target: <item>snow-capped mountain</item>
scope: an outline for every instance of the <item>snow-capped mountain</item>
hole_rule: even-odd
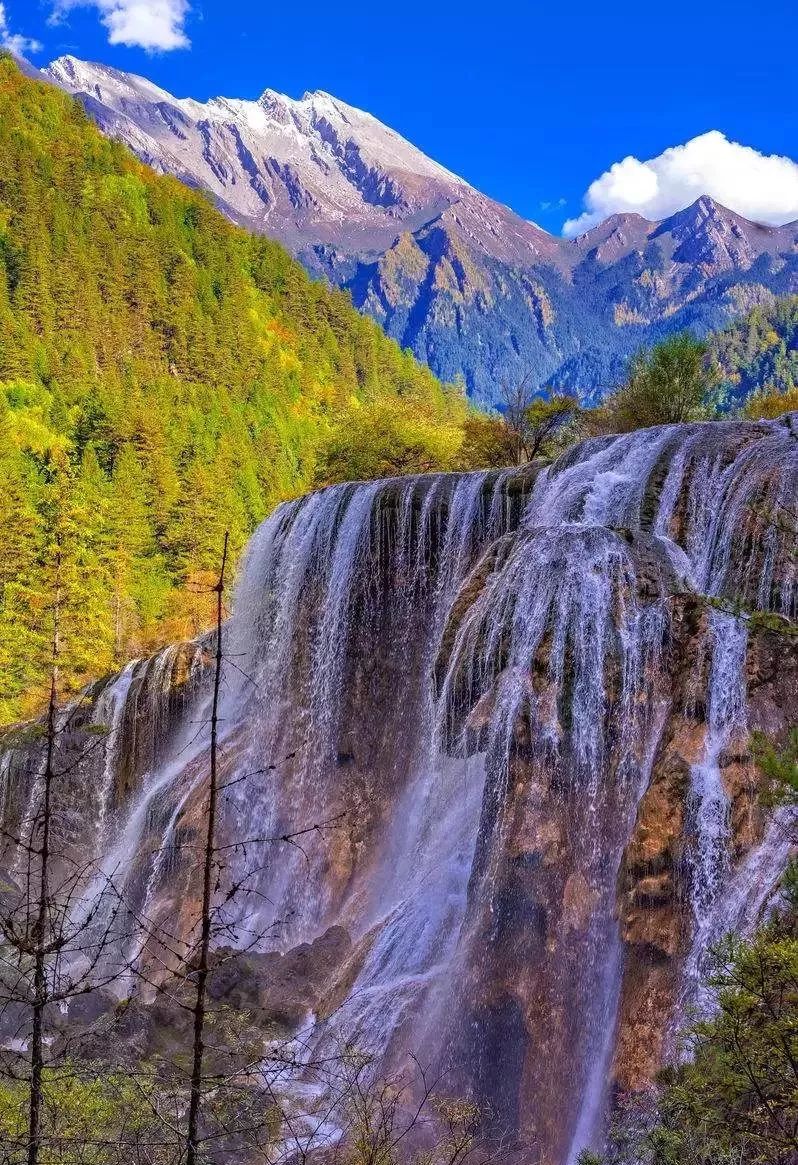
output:
[[[614,216],[574,241],[555,237],[474,189],[372,116],[320,91],[295,100],[267,89],[256,102],[222,97],[203,102],[175,97],[143,78],[65,55],[43,70],[44,77],[76,95],[97,124],[153,167],[209,192],[231,219],[281,240],[313,271],[350,290],[354,302],[447,380],[462,375],[475,397],[491,400],[497,380],[533,368],[540,383],[556,383],[594,396],[618,378],[631,351],[668,331],[689,326],[700,332],[718,326],[775,292],[798,291],[798,223],[776,228],[755,225],[705,197],[659,224],[628,214]]]
[[[468,193],[468,185],[369,115],[322,92],[307,93],[298,101],[267,89],[257,101],[215,98],[205,103],[175,97],[142,78],[67,56],[54,61],[43,74],[80,97],[101,128],[128,143],[148,164],[208,190],[239,221],[301,245],[321,243],[386,245],[394,239],[401,224],[414,228]]]

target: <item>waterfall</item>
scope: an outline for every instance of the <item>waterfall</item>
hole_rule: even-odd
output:
[[[146,831],[160,794],[173,793],[183,774],[193,746],[197,755],[202,749],[191,721],[183,722],[179,707],[198,691],[201,675],[202,649],[169,646],[149,660],[130,662],[117,677],[90,688],[58,714],[54,765],[56,806],[51,833],[56,876],[68,897],[62,928],[67,940],[52,969],[56,987],[76,979],[91,965],[96,979],[103,979],[130,961],[126,938],[143,905],[136,883]],[[43,759],[38,759],[25,804],[19,835],[28,840],[40,809],[43,786]],[[177,668],[185,661],[184,694],[176,698],[174,688]],[[11,871],[21,884],[24,877],[21,848]],[[30,771],[30,752],[22,752],[22,772]],[[3,759],[13,775],[14,751],[9,751]],[[132,797],[122,786],[128,781],[137,783]]]
[[[0,828],[2,828],[5,824],[9,793],[11,770],[13,755],[12,750],[5,750],[0,757]]]
[[[695,936],[687,963],[687,981],[695,980],[700,970],[700,962],[708,943],[713,911],[724,884],[730,860],[729,846],[731,833],[729,797],[723,783],[719,765],[720,753],[728,745],[733,731],[743,731],[745,722],[745,660],[747,637],[745,623],[721,611],[712,611],[709,625],[711,662],[707,706],[707,728],[702,757],[692,768],[688,808],[688,817],[695,840],[690,860],[689,884]]]
[[[102,772],[98,787],[98,806],[96,824],[97,850],[101,854],[107,841],[107,820],[113,797],[113,788],[120,761],[120,748],[127,698],[132,683],[137,661],[132,661],[125,666],[117,680],[105,686],[96,704],[93,719],[98,724],[108,723],[108,731],[103,751]]]
[[[304,1045],[321,1050],[349,1040],[391,1068],[415,1052],[446,1075],[447,1086],[491,1110],[497,1131],[521,1143],[533,1128],[545,1165],[572,1164],[583,1147],[599,1144],[610,1092],[627,952],[619,923],[618,882],[641,807],[675,718],[689,716],[701,743],[691,763],[684,807],[684,942],[677,959],[681,998],[693,991],[708,947],[723,928],[753,926],[788,855],[782,835],[770,829],[738,854],[724,773],[726,752],[745,737],[750,716],[746,661],[756,636],[747,613],[757,607],[792,618],[796,611],[796,561],[790,523],[798,479],[797,441],[786,423],[676,425],[583,443],[546,468],[433,475],[335,486],[279,506],[250,540],[225,631],[220,716],[220,830],[226,845],[224,883],[238,888],[223,909],[225,942],[258,955],[315,943],[333,926],[346,930],[350,954],[303,1028]],[[151,928],[188,940],[193,926],[191,880],[208,766],[208,671],[202,642],[136,663],[86,699],[86,722],[107,725],[102,750],[80,770],[94,810],[86,829],[100,857],[73,913],[76,926],[125,898],[118,962],[170,970]],[[23,822],[35,811],[36,780],[26,806],[15,791],[18,756],[0,755],[7,810]],[[313,1092],[307,1080],[295,1079],[295,1096]]]

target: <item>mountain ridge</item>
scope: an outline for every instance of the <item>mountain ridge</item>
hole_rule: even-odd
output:
[[[531,370],[540,385],[555,383],[594,400],[621,378],[632,351],[684,326],[702,334],[722,326],[772,295],[798,292],[798,222],[775,227],[753,223],[706,196],[665,219],[654,222],[629,212],[611,217],[574,239],[555,236],[478,191],[371,115],[318,90],[293,100],[266,88],[258,100],[175,98],[146,79],[64,56],[43,70],[44,77],[73,93],[104,132],[123,141],[148,164],[210,194],[227,216],[248,228],[278,238],[315,275],[349,291],[355,305],[446,380],[462,378],[474,398],[493,403],[500,394],[498,383]]]

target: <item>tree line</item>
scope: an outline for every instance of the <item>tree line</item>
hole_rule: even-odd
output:
[[[641,349],[630,359],[623,383],[607,392],[598,406],[585,406],[578,397],[560,391],[554,386],[539,390],[531,370],[512,381],[499,381],[499,406],[494,414],[473,413],[466,418],[459,464],[469,468],[510,464],[522,465],[539,457],[550,458],[580,440],[590,436],[620,434],[660,425],[738,418],[754,420],[773,419],[798,407],[795,387],[781,387],[769,381],[735,401],[734,390],[738,383],[718,359],[720,342],[752,325],[750,320],[705,342],[687,332],[676,333],[648,349]]]
[[[39,618],[56,526],[64,530],[63,616],[80,624],[80,634],[66,640],[62,677],[79,682],[211,624],[208,592],[223,532],[229,530],[232,568],[255,525],[279,502],[330,480],[453,465],[467,409],[461,390],[445,386],[352,307],[347,296],[309,278],[278,244],[232,226],[204,197],[150,170],[92,126],[78,103],[53,87],[28,79],[7,55],[0,60],[0,476],[0,724],[19,718],[46,702],[48,629]]]

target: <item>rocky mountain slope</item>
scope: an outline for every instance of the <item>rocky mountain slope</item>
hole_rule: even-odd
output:
[[[66,56],[54,61],[43,73],[77,96],[103,130],[123,141],[153,167],[207,190],[232,219],[282,240],[311,270],[350,290],[355,303],[447,380],[462,374],[475,397],[495,400],[498,381],[533,368],[539,383],[556,383],[594,396],[619,379],[629,354],[640,345],[678,328],[715,329],[760,302],[769,294],[798,291],[798,223],[778,228],[755,225],[707,198],[657,224],[629,214],[614,216],[575,241],[555,237],[488,198],[432,160],[379,121],[325,93],[310,93],[296,101],[267,89],[257,101],[216,98],[205,103],[175,97],[142,78]]]

